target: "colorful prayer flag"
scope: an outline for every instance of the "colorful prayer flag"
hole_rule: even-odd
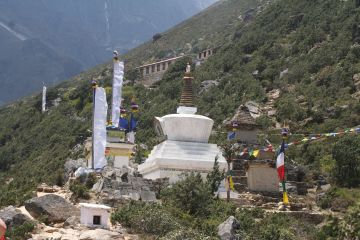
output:
[[[285,144],[283,140],[277,159],[276,163],[279,179],[280,181],[284,181],[285,177],[284,159]]]
[[[232,140],[235,139],[235,134],[236,136],[235,132],[228,132],[227,138],[228,140]]]
[[[279,153],[277,157],[276,163],[279,179],[282,183],[283,191],[283,203],[285,204],[289,204],[289,202],[286,190],[285,179],[285,168],[284,164],[285,154],[284,156],[285,150],[285,142],[283,139],[282,144]]]
[[[229,176],[229,186],[232,191],[234,191],[234,183],[232,177],[233,176]]]

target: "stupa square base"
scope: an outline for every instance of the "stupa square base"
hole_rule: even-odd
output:
[[[139,165],[138,170],[143,177],[148,179],[169,178],[170,183],[173,183],[181,179],[182,173],[199,172],[202,176],[206,176],[211,170],[212,172],[216,156],[218,158],[219,168],[222,170],[227,168],[227,164],[216,144],[189,142],[167,140],[154,147],[154,148],[145,163]]]

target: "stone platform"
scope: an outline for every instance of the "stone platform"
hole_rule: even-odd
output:
[[[170,182],[176,182],[179,178],[181,173],[195,171],[205,174],[204,175],[212,170],[216,156],[218,156],[218,160],[220,169],[226,169],[227,163],[216,144],[212,144],[195,142],[188,142],[167,140],[154,147],[145,163],[141,164],[138,169],[144,178],[153,179],[169,177]]]

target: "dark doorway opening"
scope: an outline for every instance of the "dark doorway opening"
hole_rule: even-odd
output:
[[[101,223],[101,216],[93,216],[93,224],[96,225],[100,225]]]

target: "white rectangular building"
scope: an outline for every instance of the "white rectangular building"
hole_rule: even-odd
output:
[[[96,227],[108,229],[110,227],[110,223],[111,207],[103,205],[87,203],[80,203],[80,223],[87,226],[92,227]]]

